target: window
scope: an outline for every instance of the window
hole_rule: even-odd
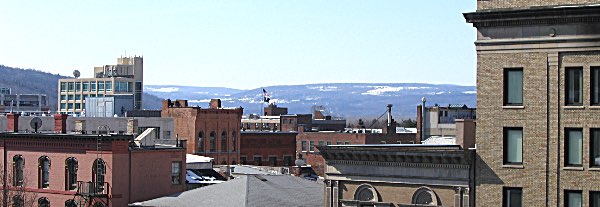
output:
[[[306,152],[307,150],[307,145],[306,147],[307,141],[301,141],[301,150],[302,152]]]
[[[565,91],[566,105],[575,105],[577,106],[582,105],[583,95],[583,71],[581,67],[574,67],[570,68],[566,68],[565,87],[566,87]]]
[[[590,88],[591,96],[590,105],[600,105],[600,67],[591,67],[591,81]]]
[[[81,90],[81,82],[76,82],[75,85],[75,91],[77,91],[77,92]]]
[[[89,90],[89,82],[83,82],[83,86],[82,84],[83,87],[82,89],[84,92],[88,92]]]
[[[379,201],[377,192],[373,187],[373,186],[366,184],[361,184],[357,189],[354,194],[354,200],[366,202],[377,202]]]
[[[428,206],[438,206],[438,198],[435,192],[433,191],[429,188],[425,187],[421,187],[413,194],[412,199],[412,204],[418,204],[414,206],[419,206],[423,205]]]
[[[504,164],[523,164],[523,128],[504,128],[504,140],[503,142]]]
[[[227,152],[228,147],[227,144],[228,144],[227,139],[227,135],[226,131],[223,131],[221,137],[221,151],[223,152]]]
[[[254,156],[254,164],[258,166],[261,166],[262,164],[262,157],[260,156]]]
[[[13,186],[23,186],[24,176],[24,157],[23,159],[22,155],[15,155],[13,158]]]
[[[95,92],[96,90],[96,86],[97,86],[95,81],[91,82],[90,83],[90,87],[92,92]]]
[[[591,129],[590,140],[590,166],[595,167],[600,167],[600,129]]]
[[[68,95],[67,98],[68,96],[68,100],[74,100],[74,98],[75,100],[74,95]]]
[[[96,159],[93,164],[92,169],[92,179],[95,183],[97,192],[103,192],[104,190],[104,186],[106,170],[105,162],[101,159]]]
[[[350,141],[344,141],[346,142],[343,144],[348,145],[350,144]]]
[[[106,87],[106,91],[108,92],[112,91],[112,81],[106,81],[105,85]]]
[[[66,190],[76,190],[77,186],[77,178],[78,162],[76,158],[72,157],[66,159],[65,164],[65,175],[66,179],[67,177],[66,184]]]
[[[204,135],[203,131],[200,131],[198,135],[197,151],[200,152],[204,152]]]
[[[215,152],[216,150],[216,134],[213,130],[210,134],[209,142],[210,146],[210,152]]]
[[[98,91],[103,92],[104,90],[104,82],[98,82]]]
[[[277,157],[273,156],[270,156],[269,158],[269,162],[270,166],[276,166],[277,164]]]
[[[503,207],[521,207],[522,205],[522,188],[504,188],[503,191]]]
[[[582,205],[582,193],[581,191],[577,191],[565,190],[565,201],[564,206],[567,207],[581,207]]]
[[[237,146],[237,132],[234,130],[232,133],[232,151],[234,151],[235,153]]]
[[[61,110],[66,110],[67,104],[65,103],[61,103],[60,106]]]
[[[310,152],[314,152],[314,143],[315,145],[314,141],[309,141],[309,150]]]
[[[565,129],[565,166],[582,166],[582,155],[583,149],[582,150],[583,144],[582,142],[583,138],[582,133],[582,129]]]
[[[318,144],[319,146],[323,146],[325,142],[321,140],[319,140]]]
[[[81,109],[81,104],[79,103],[75,103],[75,109]]]
[[[42,197],[38,199],[38,207],[50,207],[50,200],[49,202],[48,198],[44,197]]]
[[[62,92],[66,92],[66,90],[67,86],[66,88],[67,83],[65,82],[61,82],[60,85],[60,91]]]
[[[16,195],[12,197],[12,206],[15,207],[23,207],[24,205],[24,200],[22,196],[23,195]]]
[[[291,166],[292,164],[292,156],[287,155],[283,157],[284,161],[283,159],[284,165],[285,166]]]
[[[68,92],[70,92],[74,91],[74,83],[72,82],[68,82]]]
[[[172,162],[172,183],[173,185],[177,185],[181,184],[181,162]]]
[[[332,142],[330,141],[325,142],[328,144],[326,145],[332,145]]]
[[[504,69],[504,106],[523,106],[523,68],[511,68],[509,69]]]
[[[342,145],[342,141],[336,141],[336,145]]]
[[[247,163],[247,157],[245,156],[240,156],[240,162],[242,165],[246,165]]]
[[[75,94],[75,98],[74,96],[75,100],[81,100],[81,95],[77,94],[76,96]]]
[[[598,191],[590,191],[590,207],[600,207],[600,192]]]
[[[38,187],[41,188],[48,188],[49,186],[49,181],[50,177],[49,175],[50,165],[50,161],[48,157],[47,156],[43,156],[38,159],[39,179],[39,183]]]

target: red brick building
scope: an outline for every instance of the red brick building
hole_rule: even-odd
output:
[[[350,133],[328,132],[307,132],[303,133],[299,133],[296,138],[296,151],[302,155],[308,165],[311,165],[312,167],[318,175],[323,176],[324,174],[324,160],[316,147],[320,145],[345,145],[368,144],[410,144],[419,143],[415,133],[392,133],[388,134],[378,133],[369,134],[365,133]]]
[[[240,142],[240,163],[243,164],[257,165],[272,166],[292,166],[296,158],[296,135],[299,133],[293,132],[261,132],[255,131],[253,132],[247,131],[241,133]]]
[[[187,100],[177,100],[173,102],[169,100],[163,100],[162,117],[170,117],[174,118],[174,132],[178,139],[187,140],[187,153],[200,155],[214,158],[215,164],[237,164],[239,159],[239,153],[240,145],[239,141],[241,120],[243,112],[243,108],[222,108],[218,99],[213,99],[210,104],[210,108],[204,108],[188,106]]]
[[[172,147],[159,148],[135,145],[132,141],[135,135],[101,135],[65,134],[66,128],[65,121],[66,115],[55,115],[57,134],[43,133],[16,133],[14,123],[18,123],[18,116],[11,116],[8,129],[13,132],[0,133],[0,150],[3,154],[4,169],[2,173],[7,175],[3,183],[7,185],[8,190],[5,201],[10,205],[21,203],[38,206],[126,206],[131,203],[173,194],[185,190],[185,154],[184,141]]]

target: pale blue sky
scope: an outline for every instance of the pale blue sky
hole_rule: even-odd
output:
[[[356,1],[352,0],[302,1],[155,1],[1,1],[0,6],[0,64],[17,67],[30,68],[71,76],[73,69],[81,70],[83,78],[92,76],[92,67],[115,63],[117,58],[127,51],[127,55],[143,55],[145,66],[145,84],[165,84],[199,86],[219,86],[246,89],[272,85],[342,82],[378,83],[397,82],[446,83],[464,85],[475,85],[476,58],[474,46],[475,30],[463,20],[462,13],[475,10],[475,0],[407,1]]]

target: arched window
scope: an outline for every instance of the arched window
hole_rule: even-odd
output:
[[[24,178],[24,173],[23,175],[24,169],[24,159],[22,155],[15,155],[13,158],[13,186],[23,186]]]
[[[221,137],[221,151],[223,152],[227,152],[227,147],[228,149],[227,144],[228,144],[227,141],[227,135],[226,131],[223,131]]]
[[[92,169],[92,179],[95,183],[97,192],[99,193],[104,191],[104,186],[106,170],[105,162],[101,159],[99,158],[94,161]]]
[[[16,195],[12,197],[12,206],[15,207],[23,207],[24,205],[24,200],[22,196],[23,195]]]
[[[76,201],[72,199],[70,199],[65,202],[65,207],[77,207],[78,205]]]
[[[430,188],[424,187],[420,187],[413,195],[412,200],[412,204],[425,205],[437,206],[441,206],[442,205],[440,201],[438,200],[437,196],[434,191],[433,192]]]
[[[66,159],[65,164],[66,189],[69,190],[75,190],[77,187],[77,179],[78,163],[77,159],[73,157],[70,157]]]
[[[216,150],[216,134],[213,130],[210,134],[210,150],[211,152],[215,152]]]
[[[50,177],[49,173],[50,167],[50,160],[47,156],[43,156],[38,159],[38,187],[41,188],[48,188],[49,186],[49,181]]]
[[[200,152],[204,152],[204,135],[203,131],[200,131],[198,135],[197,151]]]
[[[38,207],[50,207],[50,200],[49,202],[48,198],[44,197],[42,197],[38,199]]]
[[[359,186],[355,192],[354,196],[354,200],[361,201],[379,202],[379,197],[377,192],[375,188],[372,186],[368,184],[363,184]]]
[[[234,151],[235,152],[237,148],[237,134],[235,130],[232,133],[232,151]]]

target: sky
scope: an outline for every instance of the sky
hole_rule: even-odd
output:
[[[71,76],[73,70],[81,70],[81,77],[91,77],[95,66],[114,64],[119,56],[139,55],[144,57],[144,80],[146,85],[177,85],[249,89],[267,86],[321,83],[422,83],[476,85],[475,29],[464,21],[462,13],[475,11],[476,0],[442,1],[416,1],[380,0],[376,1],[336,0],[319,1],[315,0],[191,1],[114,0],[96,1],[0,1],[0,65],[23,68],[31,68],[52,73]]]

